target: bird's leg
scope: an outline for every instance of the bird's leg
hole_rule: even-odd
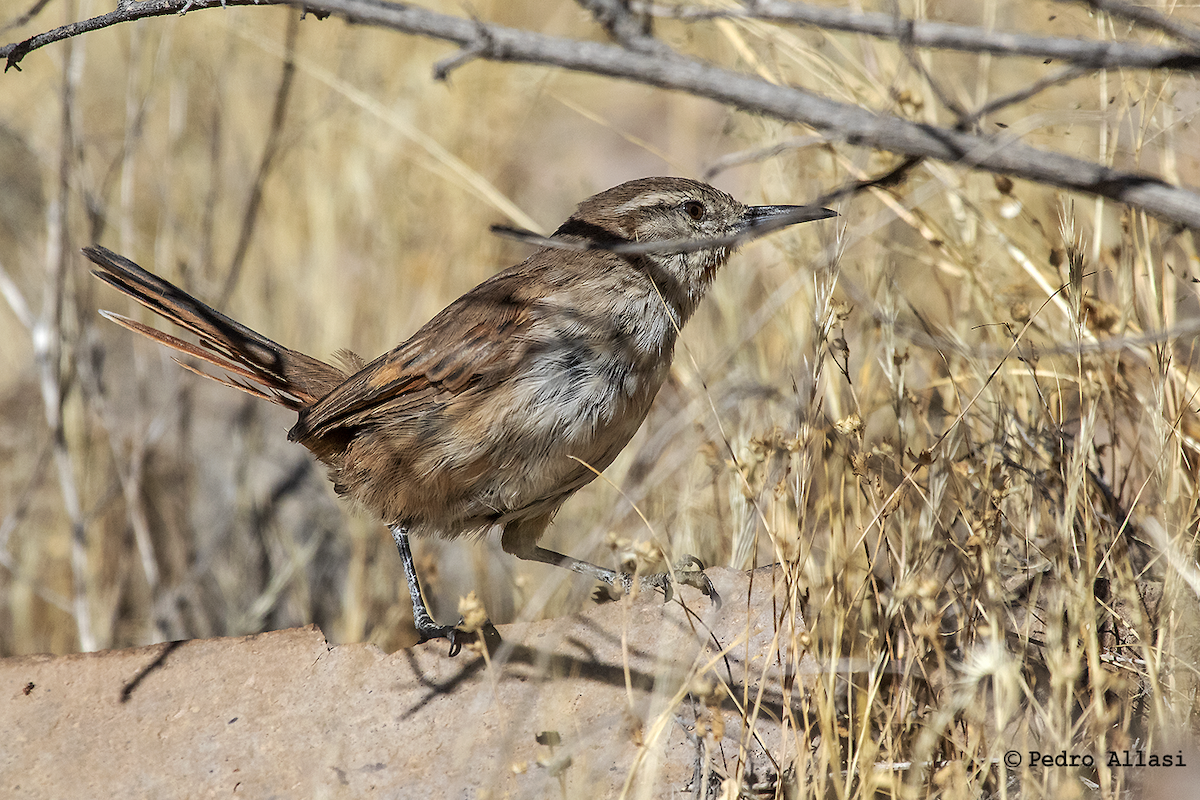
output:
[[[430,614],[423,598],[406,528],[393,524],[390,529],[402,560],[413,607],[413,621],[421,642],[442,638],[450,642],[450,657],[457,655],[465,642],[471,640],[473,635],[454,626],[439,626]],[[500,637],[489,621],[483,634],[489,641],[494,637],[497,642]]]
[[[614,587],[621,585],[627,592],[632,590],[632,575],[606,568],[537,546],[512,553],[519,558],[552,565],[568,569],[587,576]]]
[[[549,564],[571,570],[600,581],[610,586],[623,588],[627,593],[632,591],[634,575],[609,569],[534,545],[519,546],[519,540],[505,543],[515,545],[514,549],[504,548],[520,559]],[[703,564],[693,556],[685,556],[675,568],[674,575],[675,582],[690,585],[701,590],[715,605],[720,606],[721,600],[712,583],[703,571]],[[672,575],[667,572],[640,577],[639,582],[643,588],[654,588],[663,591],[667,602],[672,598]]]

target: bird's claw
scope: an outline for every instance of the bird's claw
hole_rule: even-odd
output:
[[[705,596],[709,597],[712,605],[719,609],[722,604],[721,598],[711,580],[704,572],[705,566],[699,559],[687,553],[674,566],[675,581],[681,584],[688,585],[701,591]]]
[[[661,590],[664,595],[664,603],[670,602],[674,597],[674,587],[676,583],[699,589],[717,608],[721,607],[722,601],[712,582],[704,572],[704,563],[694,556],[686,554],[673,568],[673,573],[660,573],[640,578],[641,587]],[[635,576],[623,572],[620,576],[620,581],[626,593],[633,591]]]
[[[490,621],[486,621],[482,627],[476,631],[467,630],[461,627],[462,622],[461,618],[458,626],[438,626],[434,625],[418,628],[419,644],[435,639],[446,639],[450,646],[448,657],[456,657],[461,651],[463,646],[481,640],[488,653],[493,653],[502,641],[501,637],[498,631]]]

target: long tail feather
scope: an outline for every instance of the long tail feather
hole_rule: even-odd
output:
[[[87,247],[83,252],[96,265],[93,274],[164,318],[196,335],[199,340],[198,345],[165,333],[119,314],[101,311],[106,318],[178,352],[194,357],[244,379],[224,378],[190,367],[191,371],[221,383],[289,408],[299,409],[314,402],[346,379],[346,373],[332,365],[282,346],[216,311],[167,281],[143,269],[128,259],[102,247]]]

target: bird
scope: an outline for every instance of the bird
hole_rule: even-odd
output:
[[[746,205],[706,183],[679,177],[651,177],[629,181],[585,199],[548,240],[529,236],[541,246],[527,259],[484,280],[433,317],[406,341],[370,362],[343,350],[336,365],[288,348],[238,323],[128,259],[98,245],[83,249],[95,276],[198,339],[195,344],[114,312],[100,311],[105,318],[224,371],[223,377],[180,362],[197,373],[298,413],[287,438],[307,448],[327,469],[336,492],[375,515],[388,527],[401,556],[419,641],[448,639],[453,656],[466,640],[460,626],[437,624],[424,602],[409,540],[411,536],[468,537],[499,528],[502,550],[519,558],[563,567],[629,591],[634,577],[540,547],[539,540],[564,502],[612,463],[644,421],[671,367],[677,336],[740,241],[780,227],[837,216],[819,205]],[[670,586],[666,575],[643,577],[646,585]]]

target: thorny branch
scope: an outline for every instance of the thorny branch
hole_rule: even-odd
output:
[[[986,135],[925,124],[836,101],[798,87],[778,85],[678,53],[667,47],[629,47],[553,36],[378,0],[312,0],[302,3],[284,0],[148,0],[137,4],[121,1],[115,11],[35,36],[23,42],[0,47],[9,67],[16,66],[32,50],[79,34],[137,19],[224,6],[292,4],[322,14],[337,13],[347,20],[454,43],[465,51],[451,62],[455,68],[472,59],[553,66],[681,91],[757,113],[812,127],[829,140],[896,152],[911,158],[930,158],[1096,195],[1124,203],[1184,227],[1200,229],[1200,195],[1149,174],[1109,168],[1101,164],[1024,145],[1014,135]],[[808,14],[808,23],[846,30],[853,29],[902,40],[907,47],[943,47],[1000,54],[1054,58],[1085,68],[1170,69],[1196,71],[1200,68],[1200,50],[1007,34],[878,15],[841,13],[840,21],[830,16],[831,10],[772,0],[760,0],[733,14],[800,23],[799,14]],[[1116,0],[1088,0],[1092,6],[1124,15],[1130,8]],[[1170,33],[1187,39],[1191,29],[1175,23]],[[613,2],[589,4],[611,12]]]

